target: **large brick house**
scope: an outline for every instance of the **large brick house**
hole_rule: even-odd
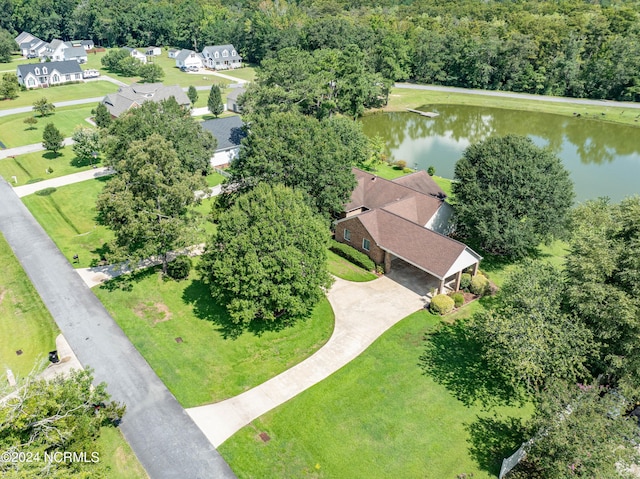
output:
[[[468,269],[476,274],[481,257],[466,245],[447,236],[449,222],[452,212],[451,206],[445,201],[446,196],[429,175],[421,171],[390,181],[354,168],[357,184],[345,209],[344,217],[336,222],[335,240],[348,244],[367,255],[378,265],[383,265],[386,272],[390,271],[394,262],[403,261],[438,279],[440,292],[444,291],[446,284],[451,284],[451,289],[458,290],[461,274]]]

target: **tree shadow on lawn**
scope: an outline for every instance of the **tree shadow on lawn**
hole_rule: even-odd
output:
[[[438,383],[444,386],[459,400],[468,407],[480,401],[486,409],[500,405],[523,404],[523,396],[514,388],[502,372],[491,366],[483,356],[482,347],[474,337],[465,321],[457,321],[452,324],[441,323],[440,327],[424,336],[425,350],[420,359],[419,365],[422,369],[424,374],[430,376]]]
[[[60,151],[56,152],[48,151],[41,156],[44,158],[50,160],[56,159],[57,158],[63,156],[63,155]]]
[[[466,426],[469,436],[468,441],[470,445],[469,450],[470,454],[482,469],[498,477],[503,459],[512,455],[528,437],[528,433],[520,418],[508,417],[501,418],[495,415],[491,417],[477,417],[476,421]]]
[[[212,296],[209,286],[199,279],[195,279],[184,289],[182,298],[185,303],[192,305],[195,316],[201,319],[213,322],[224,339],[236,339],[243,333],[248,332],[260,337],[265,331],[281,331],[291,324],[287,323],[280,323],[276,322],[272,324],[261,321],[252,321],[249,325],[234,323],[226,310],[224,306],[220,305]]]
[[[130,273],[126,273],[116,277],[100,285],[100,288],[109,291],[113,291],[120,290],[128,292],[132,290],[135,284],[157,273],[161,266],[155,266],[141,269]]]

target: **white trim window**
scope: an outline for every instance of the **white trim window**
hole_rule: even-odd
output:
[[[345,228],[343,232],[343,236],[345,240],[350,242],[351,240],[351,231]]]
[[[215,51],[217,52],[214,52],[214,58],[219,58],[219,52]]]
[[[363,238],[362,244],[362,248],[366,251],[370,251],[370,240],[366,238]]]
[[[28,78],[27,82],[27,86],[30,87],[35,87],[36,85],[36,81],[32,78]]]
[[[55,72],[52,76],[52,82],[56,83],[60,82],[60,78],[58,74],[56,73]]]
[[[36,75],[40,75],[40,70],[37,66],[34,70],[34,72]]]
[[[223,50],[222,55],[223,57],[227,57],[229,56],[229,52],[227,50]]]
[[[43,70],[43,74],[47,74],[48,72],[47,67],[43,67],[42,72]]]

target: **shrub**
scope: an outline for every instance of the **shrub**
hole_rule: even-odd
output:
[[[429,166],[427,170],[427,172],[429,175],[430,176],[434,176],[436,170],[434,166]]]
[[[489,281],[483,274],[478,274],[472,278],[470,286],[470,290],[472,293],[480,296],[484,296],[490,292],[490,285]]]
[[[408,173],[412,173],[414,171],[410,168],[405,167],[405,168],[402,169],[403,173],[408,174]]]
[[[455,292],[450,295],[454,302],[455,307],[457,308],[461,307],[464,303],[464,296],[463,294],[459,292]]]
[[[168,263],[167,268],[167,274],[172,278],[177,280],[184,279],[188,277],[191,270],[192,264],[191,258],[187,256],[179,256],[173,261]]]
[[[369,271],[375,270],[375,264],[369,257],[350,246],[343,243],[333,242],[330,247],[331,251],[353,263]]]
[[[444,315],[452,311],[455,305],[454,300],[450,297],[444,294],[439,294],[432,298],[430,305],[430,310],[437,314]]]
[[[471,274],[467,273],[464,273],[461,275],[460,288],[461,289],[468,292],[471,284],[472,278]]]
[[[36,195],[41,196],[48,196],[52,194],[56,191],[56,188],[54,187],[49,187],[35,192]]]
[[[406,168],[406,161],[404,160],[397,160],[395,163],[396,168],[402,170],[405,168]]]

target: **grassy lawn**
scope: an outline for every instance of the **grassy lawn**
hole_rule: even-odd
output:
[[[39,181],[67,175],[90,169],[92,169],[90,163],[81,162],[77,159],[71,147],[67,146],[60,151],[58,155],[45,151],[27,154],[12,158],[0,159],[0,176],[2,176],[14,186],[18,186]],[[12,179],[14,175],[17,179],[17,183],[14,183]],[[101,160],[97,158],[95,164],[99,165]],[[47,172],[48,168],[54,171]]]
[[[39,370],[44,368],[48,352],[55,349],[55,338],[59,333],[58,329],[48,311],[3,236],[0,233],[0,264],[2,264],[2,273],[0,277],[0,376],[5,382],[5,370],[9,367],[17,378],[27,376],[36,365],[40,365]],[[21,355],[15,354],[19,350],[23,351]]]
[[[640,126],[637,117],[640,111],[622,106],[618,107],[612,106],[595,106],[565,103],[557,103],[519,98],[506,98],[473,94],[442,92],[393,88],[389,98],[389,103],[383,110],[390,111],[403,111],[407,108],[417,109],[423,106],[443,104],[482,106],[525,111],[550,113],[573,117],[574,113],[578,113],[584,118],[590,118],[615,123],[620,123],[635,126]]]
[[[218,448],[239,478],[283,477],[340,478],[354,477],[383,478],[393,477],[438,479],[459,477],[464,473],[477,479],[496,477],[495,462],[486,460],[489,438],[472,433],[495,420],[499,425],[506,416],[523,417],[530,413],[529,408],[499,406],[490,412],[475,404],[467,405],[420,367],[420,358],[425,349],[425,333],[433,329],[440,319],[424,311],[420,311],[404,319],[380,338],[360,356],[330,377],[246,426]],[[505,439],[502,445],[508,451],[516,449],[519,444]],[[265,443],[257,436],[265,431],[272,439]]]
[[[221,73],[226,75],[248,81],[250,82],[255,80],[256,76],[256,72],[254,67],[247,66],[239,69],[221,71]]]
[[[97,288],[95,292],[138,350],[184,407],[190,407],[222,400],[254,387],[300,362],[321,347],[331,335],[334,322],[333,313],[327,300],[321,301],[307,320],[280,331],[266,331],[245,332],[234,339],[233,328],[225,309],[213,301],[207,286],[200,281],[195,273],[186,281],[163,280],[156,270],[150,269],[136,275],[129,288],[117,288],[117,280]],[[183,338],[179,344],[175,338]]]
[[[89,180],[57,188],[55,192],[46,195],[32,194],[23,198],[24,203],[67,258],[71,261],[74,255],[79,255],[79,261],[73,263],[73,267],[82,268],[98,265],[105,252],[105,244],[113,239],[114,235],[108,228],[97,224],[95,203],[109,177],[102,177],[94,180]],[[209,222],[205,222],[194,243],[203,242],[215,231],[215,225]],[[213,199],[211,198],[202,201],[201,205],[194,207],[194,212],[199,215],[205,216],[209,213]]]
[[[112,232],[105,227],[97,225],[95,219],[96,213],[95,202],[108,177],[98,178],[58,188],[55,192],[45,196],[34,194],[23,198],[24,203],[67,258],[71,261],[76,253],[79,257],[79,262],[74,263],[74,267],[87,267],[95,265],[100,259],[102,246],[113,238]]]
[[[121,433],[119,429],[111,427],[102,427],[100,430],[100,436],[95,443],[100,454],[100,464],[106,471],[106,476],[110,479],[145,479],[149,477]]]
[[[42,143],[42,135],[46,124],[53,123],[60,131],[64,137],[70,137],[76,126],[91,126],[84,120],[91,116],[91,111],[96,105],[68,107],[57,109],[55,113],[47,117],[36,117],[38,122],[33,129],[24,124],[22,120],[34,114],[30,112],[3,117],[0,117],[0,140],[9,148],[38,143]]]
[[[360,267],[352,263],[331,251],[327,251],[327,256],[328,262],[327,264],[329,272],[333,275],[346,280],[356,282],[363,282],[370,281],[377,278],[377,277],[374,273],[367,271]]]
[[[19,92],[18,98],[11,100],[0,100],[0,110],[29,106],[39,99],[45,96],[51,103],[80,99],[105,96],[106,94],[115,92],[119,88],[115,84],[105,81],[94,81],[86,83],[69,84],[52,87],[45,89],[36,89]]]

